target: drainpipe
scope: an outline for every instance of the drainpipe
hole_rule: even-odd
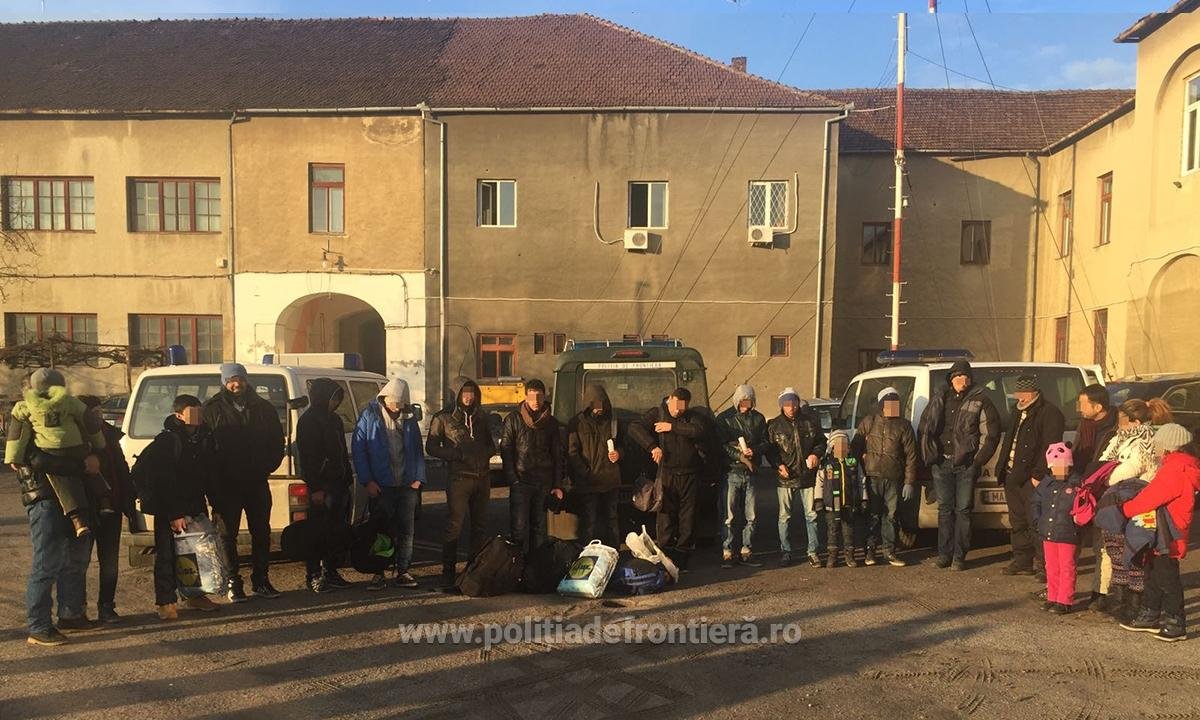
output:
[[[821,198],[819,217],[817,277],[816,282],[816,317],[814,342],[813,397],[819,397],[822,366],[822,356],[824,305],[825,260],[828,231],[827,224],[830,187],[831,136],[833,125],[846,119],[854,108],[853,104],[846,105],[839,115],[826,119],[824,126],[824,140],[823,144]]]
[[[438,213],[439,253],[438,271],[439,281],[439,336],[438,403],[444,402],[448,385],[447,362],[448,350],[447,346],[446,299],[448,292],[448,285],[446,273],[446,257],[448,253],[446,223],[446,122],[434,119],[428,106],[421,105],[422,119],[438,126],[439,130],[439,190]]]
[[[1038,157],[1033,153],[1029,153],[1028,157],[1034,162],[1036,171],[1035,178],[1035,205],[1034,219],[1035,223],[1029,262],[1029,288],[1028,292],[1026,329],[1028,345],[1025,361],[1034,362],[1035,344],[1037,325],[1036,316],[1037,302],[1036,297],[1037,293],[1038,267],[1040,239],[1040,224],[1045,215],[1043,210],[1041,193],[1042,189],[1042,166]]]

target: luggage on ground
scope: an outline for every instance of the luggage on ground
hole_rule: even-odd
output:
[[[658,547],[643,525],[641,534],[630,532],[626,538],[626,545],[635,557],[661,565],[668,574],[672,582],[677,582],[679,577],[679,569],[669,556]]]
[[[656,593],[664,589],[669,580],[669,576],[665,569],[660,565],[644,559],[634,557],[621,560],[610,582],[610,587],[613,591],[627,595],[642,595]]]
[[[593,540],[585,547],[578,557],[570,566],[566,575],[558,585],[558,594],[595,599],[602,595],[616,567],[618,559],[618,551],[605,545],[599,540]]]
[[[456,585],[462,594],[471,597],[483,597],[499,595],[515,591],[520,583],[524,562],[520,548],[506,538],[498,535],[489,541],[472,557],[463,573],[457,578]]]
[[[583,548],[582,544],[573,541],[551,538],[549,542],[533,550],[526,556],[521,581],[521,589],[526,593],[545,594],[555,592],[559,582],[565,577],[572,563],[579,555]]]

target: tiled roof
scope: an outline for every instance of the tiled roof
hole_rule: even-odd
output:
[[[114,21],[0,24],[0,111],[40,110],[225,112],[251,108],[409,107],[424,102],[435,108],[620,107],[738,107],[807,108],[836,106],[831,100],[739,71],[679,47],[589,15],[543,15],[526,17],[466,19],[385,19]]]
[[[1120,43],[1138,43],[1163,26],[1176,16],[1185,12],[1192,12],[1200,7],[1200,0],[1179,0],[1165,12],[1147,14],[1119,34],[1114,41]]]
[[[962,153],[1032,152],[1046,149],[1132,101],[1133,90],[1060,90],[1025,92],[982,89],[905,89],[905,149],[915,151]],[[855,103],[855,111],[843,125],[840,134],[840,151],[855,153],[891,152],[895,144],[895,89],[824,90],[816,92],[840,101]]]

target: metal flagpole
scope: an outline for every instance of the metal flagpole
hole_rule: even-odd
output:
[[[904,147],[904,96],[907,19],[907,13],[898,13],[896,131],[894,206],[892,265],[893,275],[892,284],[891,345],[891,350],[898,350],[900,345],[901,268],[901,243],[902,239],[904,198],[903,189],[903,174],[905,162]]]

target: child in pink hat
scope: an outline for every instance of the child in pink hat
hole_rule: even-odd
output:
[[[1047,582],[1047,600],[1043,607],[1051,613],[1065,614],[1073,610],[1076,580],[1076,554],[1080,535],[1071,515],[1079,482],[1078,474],[1073,473],[1073,454],[1069,444],[1060,442],[1049,446],[1046,453],[1048,474],[1036,487],[1032,500],[1032,522],[1043,544]]]

